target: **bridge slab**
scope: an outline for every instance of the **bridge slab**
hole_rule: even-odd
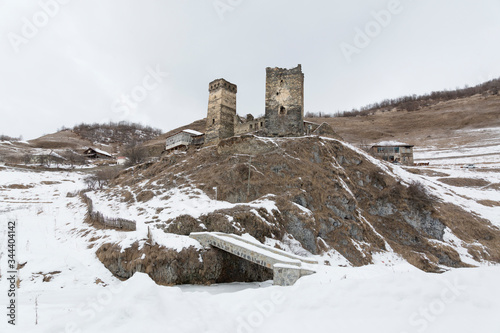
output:
[[[312,270],[302,267],[303,263],[312,264],[318,261],[300,257],[290,253],[248,240],[236,235],[213,232],[214,233],[204,232],[202,233],[191,233],[190,237],[199,241],[202,246],[207,247],[212,246],[223,250],[239,257],[268,268],[273,269],[273,281],[275,285],[288,286],[292,286],[300,277],[316,273]]]

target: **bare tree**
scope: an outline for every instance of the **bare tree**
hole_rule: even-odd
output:
[[[105,186],[109,184],[109,182],[113,179],[118,175],[118,171],[117,169],[108,167],[100,170],[96,172],[95,177],[96,185],[101,189]]]
[[[137,144],[135,143],[131,145],[124,151],[124,156],[128,158],[128,165],[135,165],[143,162],[147,156],[147,153],[145,147],[141,144]]]
[[[76,165],[83,165],[85,162],[85,158],[83,155],[79,154],[74,151],[70,149],[69,149],[62,153],[62,157],[64,157],[68,163],[69,163],[72,168]]]
[[[98,170],[95,174],[90,175],[83,180],[88,189],[93,190],[98,189],[102,189],[109,184],[110,181],[115,178],[118,174],[118,170],[116,168],[109,167]]]
[[[97,176],[95,175],[91,175],[87,177],[84,180],[85,186],[86,184],[87,189],[92,190],[93,190],[96,188],[97,182]]]
[[[25,165],[26,165],[30,164],[33,158],[33,156],[31,154],[27,153],[26,152],[23,156],[23,161]]]

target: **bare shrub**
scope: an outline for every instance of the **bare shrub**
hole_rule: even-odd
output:
[[[426,208],[431,206],[437,202],[437,198],[431,195],[428,191],[423,184],[417,181],[412,181],[407,189],[407,194],[409,198],[415,204],[421,208]]]
[[[90,175],[84,179],[84,184],[86,185],[87,189],[92,190],[96,189],[97,181],[97,177],[94,175]]]
[[[87,188],[87,189],[91,190],[100,189],[104,188],[104,186],[108,185],[111,180],[115,178],[118,174],[119,170],[109,167],[98,170],[95,174],[87,176],[84,180],[84,182]]]
[[[112,122],[101,124],[96,123],[90,124],[83,123],[73,127],[72,131],[84,138],[92,142],[108,143],[118,143],[126,146],[131,144],[134,142],[144,142],[152,139],[162,134],[161,130],[139,124],[123,121],[118,123]]]
[[[323,111],[315,112],[311,112],[309,111],[305,113],[305,118],[329,118],[334,117],[334,114],[322,112]]]
[[[97,185],[101,190],[104,186],[108,185],[111,180],[115,178],[118,174],[118,170],[114,168],[104,168],[96,172],[95,176],[96,176]]]
[[[3,135],[0,135],[0,141],[4,141],[17,142],[22,140],[22,136],[18,137],[12,137],[5,135],[1,134]]]
[[[84,156],[75,152],[75,151],[74,151],[70,149],[67,150],[61,154],[66,160],[70,165],[72,167],[74,167],[76,165],[81,165],[85,164],[86,160]]]
[[[373,185],[377,187],[381,187],[384,188],[387,186],[383,173],[376,169],[373,169],[369,174],[369,178],[370,178]]]
[[[2,161],[6,163],[17,164],[21,164],[23,160],[22,156],[16,155],[5,155],[1,157]]]
[[[145,148],[142,144],[137,144],[135,143],[131,145],[124,151],[124,156],[128,158],[128,160],[127,165],[130,166],[138,164],[144,162],[147,156],[147,152]]]

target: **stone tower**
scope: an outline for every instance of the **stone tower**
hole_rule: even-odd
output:
[[[265,122],[266,132],[272,136],[298,136],[303,135],[304,131],[303,117],[304,115],[304,75],[300,64],[294,69],[271,68],[266,68],[266,97]]]
[[[223,79],[219,79],[209,83],[209,99],[205,138],[205,143],[216,143],[223,139],[234,136],[234,123],[236,115],[236,102],[237,86]]]

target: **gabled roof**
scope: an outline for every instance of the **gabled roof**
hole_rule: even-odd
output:
[[[414,145],[411,145],[406,143],[395,141],[384,141],[373,145],[373,147],[414,147]]]
[[[183,132],[197,136],[200,136],[204,134],[204,133],[199,132],[194,130],[188,129],[186,129],[181,132]]]
[[[105,156],[111,157],[113,156],[109,153],[104,151],[97,148],[94,148],[90,147],[86,149],[86,151],[91,150],[97,153]]]
[[[186,133],[192,136],[201,136],[205,134],[194,130],[189,129],[185,129],[175,133],[165,138],[167,139],[175,136],[182,133]]]

